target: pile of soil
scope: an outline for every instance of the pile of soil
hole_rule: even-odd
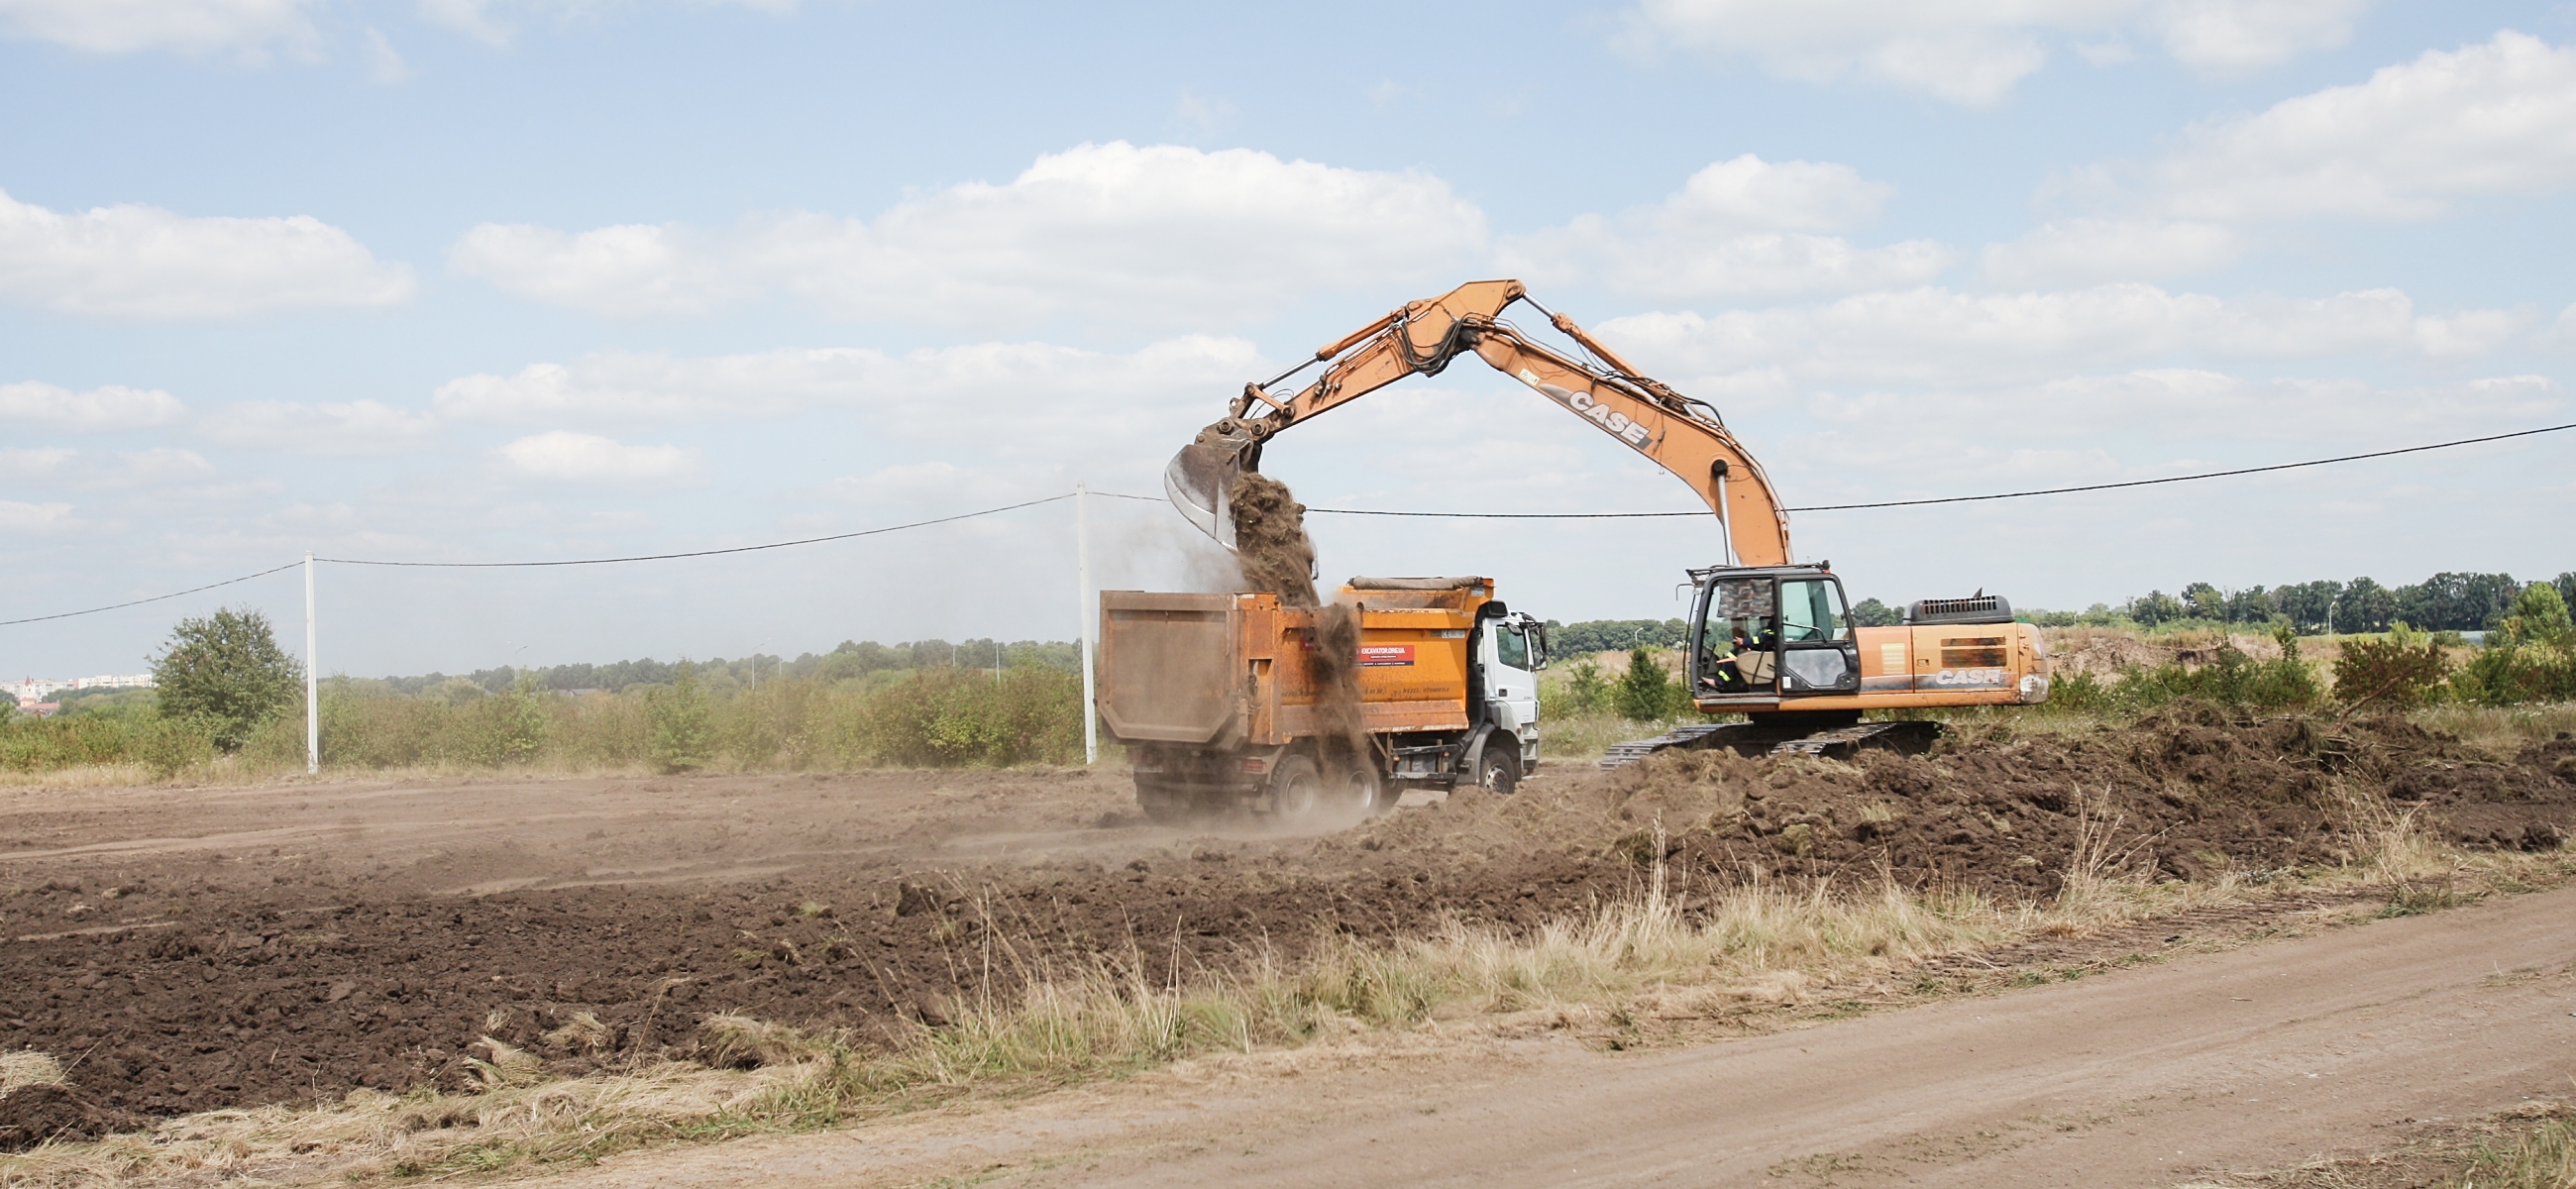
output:
[[[1007,991],[1029,976],[1095,965],[1154,977],[1294,955],[1323,935],[1415,936],[1456,917],[1518,929],[1638,890],[1659,858],[1684,890],[1741,884],[1873,886],[1882,878],[2028,897],[2054,892],[2088,839],[2113,866],[2176,877],[2337,861],[2363,850],[2371,823],[2409,812],[2464,847],[2550,848],[2576,829],[2576,741],[2560,738],[2500,760],[2400,719],[2248,721],[2182,705],[2128,727],[2081,734],[1951,738],[1925,756],[1866,755],[1858,762],[1671,752],[1607,774],[1549,768],[1510,798],[1472,789],[1321,839],[1147,837],[1114,857],[1068,849],[1034,857],[900,869],[852,857],[757,881],[564,887],[465,897],[394,891],[362,877],[257,886],[187,876],[108,888],[62,876],[0,893],[10,919],[92,919],[72,910],[127,896],[176,905],[166,920],[21,936],[0,952],[0,1049],[34,1048],[61,1057],[84,1110],[152,1115],[470,1080],[469,1058],[486,1035],[542,1056],[567,1075],[638,1056],[702,1054],[698,1023],[717,1011],[883,1037],[916,1021],[939,1024],[955,997]],[[61,1128],[65,1102],[19,1090],[0,1111],[0,1126]],[[1107,838],[1152,829],[1116,815],[1089,828]]]
[[[2501,763],[2395,716],[2345,723],[2303,718],[2238,720],[2212,707],[2186,701],[2123,728],[1977,742],[1946,740],[1925,757],[1866,752],[1854,763],[1796,757],[1748,758],[1726,751],[1668,752],[1588,781],[1530,791],[1475,828],[1399,818],[1370,827],[1408,836],[1438,829],[1452,845],[1466,838],[1505,848],[1514,838],[1564,840],[1651,861],[1657,828],[1668,865],[1718,884],[1830,881],[1842,887],[1873,886],[1886,877],[1914,888],[1945,887],[2025,899],[2055,894],[2084,846],[2100,871],[2185,879],[2345,862],[2369,850],[2379,829],[2402,814],[2460,846],[2525,850],[2557,849],[2576,829],[2576,744],[2562,737]]]
[[[95,1139],[113,1133],[138,1129],[147,1123],[141,1116],[99,1104],[78,1090],[62,1085],[45,1084],[18,1087],[0,1095],[0,1152],[21,1151],[48,1140],[75,1141]]]

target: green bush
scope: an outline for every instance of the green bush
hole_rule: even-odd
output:
[[[1008,670],[998,682],[985,670],[921,669],[910,678],[866,698],[854,724],[860,749],[881,762],[914,765],[1008,764],[1029,761],[1068,762],[1081,751],[1079,676],[1034,666]]]
[[[1562,713],[1579,716],[1603,713],[1611,707],[1613,696],[1612,683],[1605,678],[1596,662],[1588,658],[1570,664],[1560,697]]]
[[[221,749],[221,740],[230,723],[202,716],[171,716],[166,714],[139,725],[128,741],[127,758],[142,765],[159,778],[166,779],[211,762]]]
[[[2053,713],[2133,714],[2186,699],[2247,711],[2306,710],[2325,703],[2327,695],[2317,669],[2301,656],[2298,640],[2286,622],[2274,633],[2283,655],[2261,661],[2223,640],[2208,661],[2194,668],[2175,660],[2152,668],[2131,666],[2117,679],[2108,681],[2087,672],[2066,672],[2053,677],[2045,706]]]
[[[2518,595],[2512,612],[2487,639],[2486,647],[2450,677],[2450,690],[2457,699],[2473,704],[2495,706],[2576,699],[2576,626],[2571,626],[2567,604],[2553,585],[2535,582]]]
[[[496,766],[528,763],[539,755],[550,732],[551,719],[531,683],[523,678],[510,693],[476,699],[460,708],[464,729],[457,752],[460,758],[476,764]]]
[[[1645,648],[1631,649],[1628,671],[1611,687],[1612,706],[1622,717],[1641,722],[1661,721],[1694,710],[1686,683],[1674,680]]]
[[[296,700],[301,684],[301,667],[281,650],[263,614],[223,608],[207,619],[181,619],[163,652],[152,660],[158,705],[162,715],[203,725],[221,751],[238,751],[260,724],[276,716]]]
[[[697,679],[694,668],[684,663],[675,683],[647,691],[649,726],[647,749],[651,762],[665,772],[678,772],[702,768],[713,756],[716,747],[712,701]]]
[[[2374,639],[2345,641],[2336,664],[2334,685],[2337,698],[2349,705],[2373,704],[2401,708],[2417,707],[2439,698],[2451,666],[2442,644],[2398,621],[2384,636]]]

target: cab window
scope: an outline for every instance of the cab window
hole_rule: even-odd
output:
[[[1838,584],[1830,580],[1783,581],[1780,586],[1783,638],[1790,642],[1839,640],[1845,637],[1847,627]]]
[[[1520,631],[1497,624],[1493,629],[1498,663],[1505,667],[1521,670],[1529,670],[1530,662],[1528,643]]]

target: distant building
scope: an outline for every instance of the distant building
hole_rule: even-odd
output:
[[[120,688],[148,688],[155,684],[150,673],[120,675],[105,675],[68,679],[50,679],[25,677],[16,682],[0,683],[0,691],[9,695],[24,709],[31,709],[49,695],[65,689]]]

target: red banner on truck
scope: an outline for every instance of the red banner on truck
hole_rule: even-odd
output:
[[[1359,650],[1359,666],[1364,667],[1397,666],[1412,666],[1415,662],[1414,645],[1408,644],[1392,645],[1363,645]]]

